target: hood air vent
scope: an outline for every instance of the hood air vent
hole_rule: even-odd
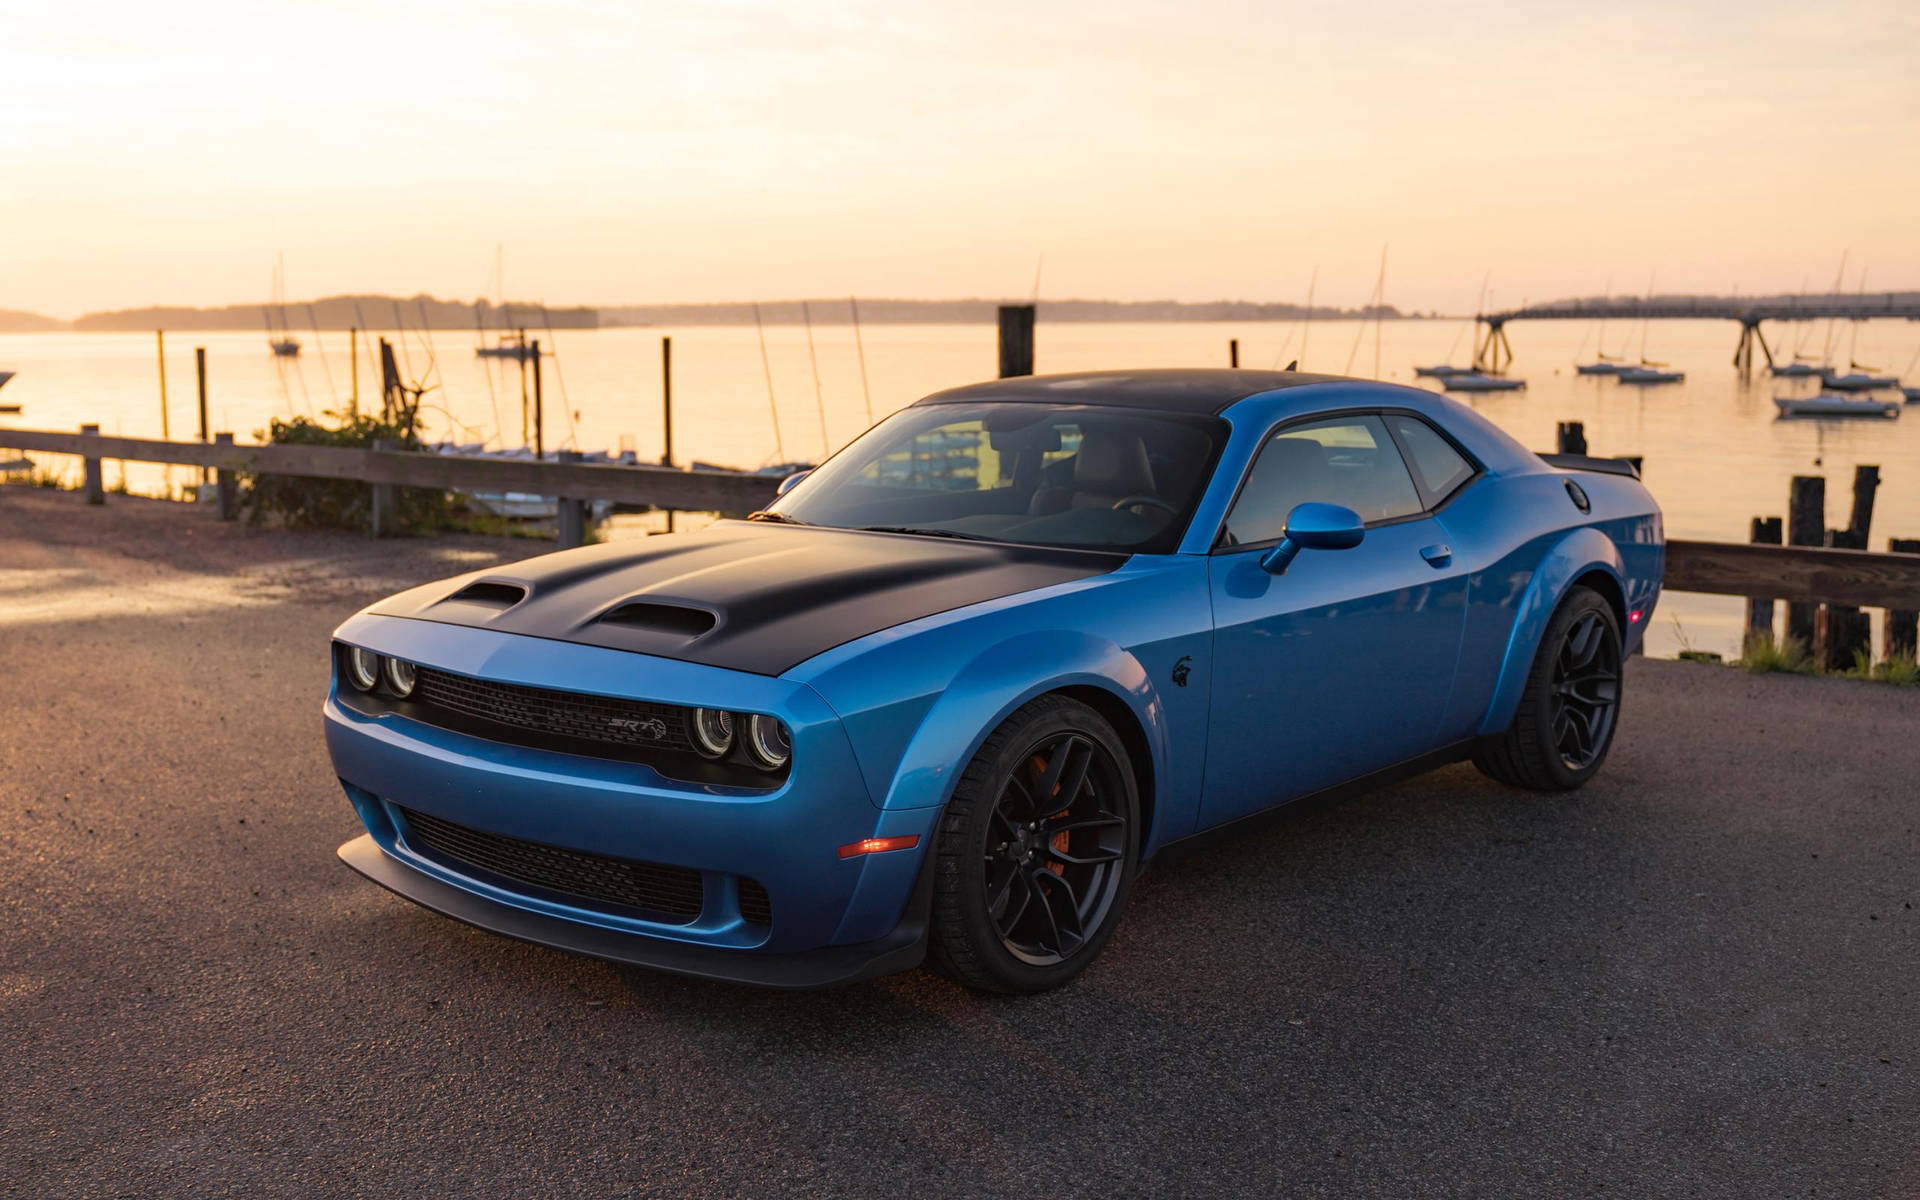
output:
[[[607,624],[688,638],[697,637],[712,630],[718,622],[716,616],[707,610],[685,606],[643,602],[621,604],[597,619],[599,624]]]
[[[446,598],[441,603],[464,602],[503,610],[517,604],[527,596],[527,590],[524,586],[494,581],[481,581],[469,585]]]

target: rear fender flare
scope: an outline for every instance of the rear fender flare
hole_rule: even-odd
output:
[[[1543,555],[1519,604],[1491,702],[1478,731],[1482,736],[1501,733],[1511,725],[1546,626],[1575,580],[1597,569],[1609,574],[1626,595],[1624,568],[1617,547],[1609,537],[1592,528],[1580,528],[1567,533]]]

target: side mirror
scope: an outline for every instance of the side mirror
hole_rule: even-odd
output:
[[[812,473],[812,468],[793,473],[787,476],[781,481],[776,490],[776,496],[782,496],[791,490]]]
[[[1298,505],[1289,513],[1281,541],[1261,558],[1260,566],[1273,576],[1283,574],[1302,549],[1331,550],[1349,549],[1360,544],[1364,536],[1364,523],[1356,512],[1344,506],[1312,502]]]

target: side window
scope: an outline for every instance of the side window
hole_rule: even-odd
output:
[[[1274,435],[1261,449],[1227,521],[1226,543],[1242,545],[1277,540],[1293,507],[1303,502],[1322,502],[1347,506],[1370,523],[1418,514],[1423,507],[1408,470],[1379,416],[1350,416],[1287,428]]]
[[[1423,420],[1403,415],[1393,415],[1388,418],[1407,453],[1429,505],[1437,505],[1475,475],[1475,469],[1448,441]]]

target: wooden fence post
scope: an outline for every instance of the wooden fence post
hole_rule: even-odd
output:
[[[998,310],[999,348],[999,377],[1004,378],[1034,374],[1036,305],[1023,305],[1002,305]]]
[[[397,518],[397,491],[395,485],[386,483],[376,483],[371,486],[370,519],[370,533],[373,538],[388,536]],[[395,440],[382,438],[374,441],[372,449],[377,452],[398,450],[399,445]],[[382,338],[383,358],[390,360],[391,352]]]
[[[1901,658],[1911,661],[1916,658],[1916,651],[1920,646],[1920,611],[1888,609],[1887,613],[1884,657],[1888,659]],[[1888,545],[1889,552],[1920,554],[1920,539],[1890,538]]]
[[[83,458],[86,503],[90,505],[104,505],[105,501],[102,460],[93,454]],[[98,436],[100,427],[96,424],[88,424],[80,427],[80,432],[84,435]]]
[[[562,497],[557,498],[556,505],[557,545],[562,549],[570,549],[584,545],[587,501]],[[576,450],[559,450],[557,459],[562,463],[576,463],[582,461],[582,454]]]
[[[222,467],[216,470],[216,488],[219,520],[232,520],[236,518],[238,510],[237,474],[230,469]],[[214,440],[216,445],[229,446],[234,445],[234,435],[230,432],[216,433]]]
[[[1789,511],[1787,521],[1787,544],[1795,546],[1819,546],[1824,545],[1825,477],[1793,476],[1790,482]],[[1788,605],[1785,632],[1787,637],[1813,649],[1815,644],[1817,604],[1794,601]]]
[[[1558,452],[1564,454],[1588,455],[1588,444],[1584,436],[1584,427],[1581,421],[1565,421],[1557,423],[1556,435]]]
[[[1746,637],[1759,638],[1772,642],[1774,635],[1773,628],[1775,601],[1770,598],[1748,598]],[[1780,517],[1754,517],[1751,522],[1750,539],[1751,544],[1782,545],[1783,523]]]

